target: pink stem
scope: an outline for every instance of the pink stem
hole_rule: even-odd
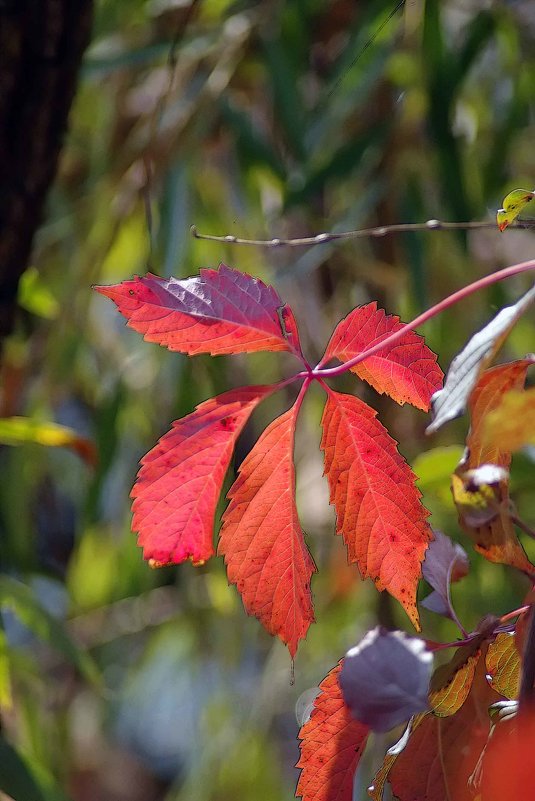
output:
[[[415,329],[437,315],[475,292],[502,280],[527,271],[535,270],[535,260],[530,260],[504,269],[488,275],[464,287],[441,301],[391,335],[344,363],[331,368],[321,368],[321,360],[311,374],[315,377],[330,377],[342,374],[357,364],[399,341],[407,331]]]
[[[504,615],[500,619],[500,624],[502,624],[513,618],[518,616],[526,612],[530,609],[530,605],[526,605]]]

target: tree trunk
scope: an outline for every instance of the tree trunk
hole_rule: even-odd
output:
[[[0,0],[0,340],[12,331],[14,322],[18,282],[28,263],[35,233],[40,222],[47,191],[54,177],[83,53],[90,36],[93,0]]]

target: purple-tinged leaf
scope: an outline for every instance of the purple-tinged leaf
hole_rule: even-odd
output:
[[[429,546],[422,567],[423,576],[433,588],[433,592],[422,601],[422,605],[428,609],[446,617],[453,617],[451,605],[449,588],[451,583],[467,575],[469,568],[469,561],[466,553],[460,545],[454,542],[440,531],[434,530],[434,539]]]
[[[428,694],[433,658],[423,640],[409,636],[402,631],[389,631],[378,627],[368,633],[357,646],[349,650],[344,660],[340,677],[340,684],[345,701],[355,718],[375,730],[384,732],[407,720],[413,715],[429,708]]]
[[[215,355],[262,351],[289,351],[302,358],[297,328],[291,309],[285,305],[274,288],[251,276],[221,264],[218,270],[202,269],[200,275],[180,280],[173,277],[166,279],[150,274],[110,286],[94,286],[95,290],[113,300],[132,328],[141,333],[146,340],[166,346],[171,350],[189,354],[209,353]]]
[[[432,400],[433,421],[426,429],[427,435],[437,431],[443,424],[461,415],[465,410],[468,399],[482,371],[488,367],[516,322],[535,300],[535,285],[515,304],[503,309],[482,329],[471,338],[463,349],[453,360],[447,373],[444,388],[433,395]]]

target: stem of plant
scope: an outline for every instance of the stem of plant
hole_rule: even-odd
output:
[[[376,238],[394,234],[423,231],[448,231],[455,230],[496,229],[497,225],[495,221],[450,222],[431,219],[421,223],[406,223],[341,232],[326,232],[308,237],[291,239],[277,238],[266,240],[241,238],[233,235],[225,235],[221,236],[199,233],[195,225],[191,225],[190,232],[193,238],[220,243],[274,248],[285,247],[308,247],[336,241],[364,238]],[[535,220],[522,220],[508,226],[508,230],[534,228]]]
[[[311,373],[316,377],[331,377],[342,374],[354,366],[384,349],[391,346],[401,339],[407,331],[415,329],[434,317],[472,294],[497,282],[521,273],[535,270],[535,260],[530,260],[506,268],[486,276],[464,287],[441,301],[423,313],[394,333],[344,363],[331,368],[321,368],[322,360]]]

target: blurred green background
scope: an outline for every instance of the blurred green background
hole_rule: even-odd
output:
[[[200,401],[233,387],[276,380],[295,368],[291,358],[276,354],[190,359],[150,344],[125,326],[113,304],[91,291],[92,283],[112,283],[146,271],[185,277],[222,261],[271,282],[295,310],[309,359],[319,358],[333,326],[355,305],[372,300],[406,320],[480,275],[535,255],[535,236],[528,231],[424,232],[303,249],[242,247],[195,240],[188,231],[264,238],[297,236],[403,222],[492,219],[506,191],[535,184],[535,9],[530,1],[409,0],[400,8],[385,0],[259,0],[99,0],[58,174],[18,298],[23,312],[3,354],[0,417],[21,416],[68,425],[97,448],[96,465],[83,441],[80,452],[28,442],[0,449],[0,594],[3,628],[0,632],[0,701],[5,739],[0,739],[0,777],[10,771],[17,800],[70,798],[74,801],[269,801],[292,797],[297,777],[296,700],[319,681],[363,632],[380,621],[410,629],[403,611],[347,566],[344,545],[335,536],[319,448],[322,393],[316,387],[304,403],[296,446],[298,508],[319,572],[313,582],[317,622],[299,648],[292,687],[288,652],[246,615],[218,557],[200,568],[149,570],[130,530],[129,492],[141,457],[167,429]],[[425,415],[378,396],[346,375],[336,385],[373,403],[417,473],[435,526],[460,539],[448,485],[466,436],[466,418],[451,424],[428,440]],[[472,573],[452,590],[459,616],[469,629],[487,612],[502,613],[520,605],[527,586],[512,570],[487,563],[466,544]],[[527,288],[530,279],[521,276],[468,300],[422,329],[444,369],[469,335]],[[522,517],[535,522],[534,450],[515,457],[512,491]],[[291,389],[262,403],[239,442],[236,466],[267,422],[291,404]],[[535,322],[528,317],[519,322],[499,358],[508,360],[535,349]],[[455,639],[455,626],[422,609],[424,637]],[[363,767],[362,784],[380,760],[385,741],[373,742]],[[29,771],[24,775],[13,746]]]

